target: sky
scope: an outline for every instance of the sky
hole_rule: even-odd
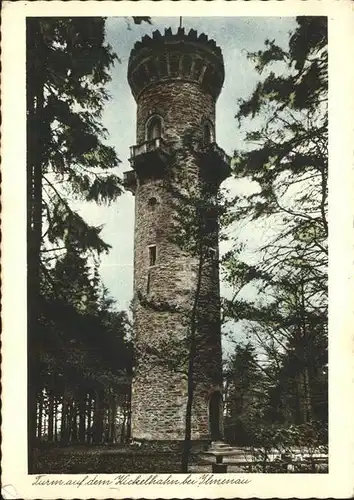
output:
[[[243,131],[239,129],[236,117],[238,99],[248,97],[260,78],[251,61],[247,59],[247,52],[257,51],[263,48],[265,39],[275,39],[279,45],[286,47],[289,33],[296,25],[295,18],[253,17],[184,17],[182,22],[187,33],[192,28],[204,33],[216,41],[223,53],[225,68],[225,82],[216,106],[216,141],[230,156],[235,149],[244,148]],[[146,34],[150,34],[157,29],[163,32],[165,28],[171,27],[174,34],[179,26],[179,17],[152,17],[152,25],[145,23],[136,26],[130,17],[113,17],[106,20],[106,40],[117,54],[120,60],[111,71],[112,79],[108,87],[111,98],[104,111],[103,122],[109,133],[108,143],[114,146],[122,163],[117,170],[119,175],[131,168],[128,159],[130,146],[136,144],[136,106],[127,81],[127,67],[130,52],[136,41]],[[80,205],[80,212],[90,224],[103,225],[102,238],[113,247],[108,255],[102,256],[100,270],[103,281],[116,301],[118,309],[128,309],[133,295],[133,253],[134,231],[134,197],[130,192],[126,192],[108,207],[99,207],[93,203]],[[250,186],[234,179],[229,179],[223,184],[233,192],[249,190]],[[255,247],[266,236],[262,230],[255,231],[248,229],[248,235]],[[227,286],[221,282],[221,293],[228,294]],[[227,247],[226,243],[221,246],[221,255]]]

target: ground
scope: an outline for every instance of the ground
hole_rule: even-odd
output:
[[[84,446],[71,446],[64,448],[52,448],[36,450],[34,460],[34,473],[66,473],[70,474],[81,473],[135,473],[139,472],[144,473],[156,472],[163,473],[175,473],[180,472],[180,457],[174,453],[163,452],[159,453],[151,453],[143,452],[139,450],[100,446],[88,448]],[[196,465],[197,460],[197,456],[192,456],[190,462],[191,466]],[[211,465],[207,466],[207,471],[211,472]]]
[[[89,447],[81,446],[70,446],[63,448],[45,448],[36,450],[34,456],[34,468],[33,473],[50,474],[57,474],[64,473],[68,474],[91,473],[179,473],[181,468],[181,457],[179,454],[166,452],[148,452],[129,448],[102,446]],[[204,463],[199,454],[191,454],[189,464],[189,472],[201,473],[212,472],[212,463]],[[228,467],[228,472],[241,472],[240,468],[233,465]]]
[[[105,473],[109,474],[126,473],[181,473],[181,455],[177,453],[142,450],[126,446],[70,446],[68,447],[49,447],[35,450],[32,474],[74,474]],[[324,473],[328,472],[328,462],[323,462],[315,471],[310,467],[306,466],[288,468],[281,463],[277,462],[265,464],[265,468],[260,464],[256,464],[244,455],[243,459],[236,456],[223,459],[227,464],[227,473],[256,472],[281,473],[292,472],[320,472]],[[213,472],[212,467],[216,457],[195,453],[190,455],[189,472],[202,473]]]

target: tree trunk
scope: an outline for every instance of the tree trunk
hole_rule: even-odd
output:
[[[88,394],[87,403],[87,413],[86,442],[91,445],[92,439],[92,398],[91,393]]]
[[[42,42],[38,19],[27,18],[27,25],[27,149],[27,310],[27,321],[28,391],[28,469],[31,474],[33,470],[33,451],[36,441],[36,397],[40,385],[39,380],[39,327],[40,303],[40,255],[42,231],[42,173],[43,155],[41,131],[43,124],[44,91],[43,74],[29,58],[29,50],[39,53]]]
[[[96,391],[94,402],[94,409],[93,420],[92,431],[93,429],[92,436],[92,442],[93,444],[97,444],[98,440],[99,424],[99,408],[98,391]]]
[[[103,434],[103,424],[104,400],[102,391],[97,390],[96,395],[94,421],[94,444],[98,444],[102,442]]]
[[[197,310],[200,292],[203,264],[203,256],[202,251],[203,249],[202,244],[199,248],[199,255],[198,274],[197,285],[193,305],[190,326],[190,346],[188,364],[187,400],[185,423],[185,435],[183,447],[181,466],[181,471],[184,473],[188,472],[188,468],[191,445],[191,435],[192,411],[194,392],[194,363],[196,355],[196,347]]]
[[[297,374],[295,380],[296,393],[295,397],[296,397],[295,403],[296,401],[296,405],[295,422],[296,424],[300,424],[304,423],[304,405],[303,390],[303,386],[301,378],[301,374]]]
[[[49,393],[48,404],[48,442],[53,442],[54,413],[54,398],[52,393]]]
[[[86,399],[87,395],[85,393],[81,393],[80,395],[79,406],[79,441],[80,445],[85,443],[85,438],[86,430],[85,426],[86,408]]]
[[[126,433],[126,440],[129,441],[131,437],[131,387],[130,385],[126,398],[126,410],[127,414]]]
[[[301,284],[301,302],[302,324],[303,346],[303,357],[304,361],[303,376],[304,405],[304,421],[308,422],[312,420],[312,405],[311,400],[310,381],[308,364],[309,362],[309,352],[311,352],[311,341],[309,332],[307,327],[306,320],[306,305],[305,301],[304,280],[302,275]]]
[[[65,385],[62,401],[61,423],[61,430],[60,434],[61,438],[61,443],[65,445],[68,444],[68,437],[69,432],[68,425],[68,401],[67,386]]]
[[[102,412],[103,414],[103,422],[102,435],[101,442],[106,443],[108,440],[108,427],[109,429],[108,422],[108,414],[109,408],[104,408]]]
[[[111,399],[110,403],[109,416],[109,442],[113,444],[115,442],[116,430],[116,422],[115,424],[117,407],[116,400],[115,396],[112,396]]]
[[[56,398],[54,398],[54,440],[56,444],[58,441],[58,406]]]
[[[77,444],[78,440],[78,435],[77,416],[77,412],[76,403],[74,399],[73,399],[71,403],[71,443],[73,444]]]
[[[42,429],[43,409],[43,394],[41,390],[37,395],[38,401],[38,411],[37,430],[37,436],[38,442],[40,442],[42,437]]]
[[[123,443],[125,440],[126,429],[127,413],[126,401],[124,401],[123,406],[123,420],[121,426],[120,438],[120,442]]]
[[[309,372],[308,367],[305,367],[304,370],[303,374],[304,396],[304,418],[305,422],[309,422],[312,421],[312,405],[311,396],[310,383]]]

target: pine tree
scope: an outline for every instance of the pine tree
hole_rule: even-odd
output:
[[[29,465],[32,463],[31,455],[35,442],[36,428],[36,395],[41,388],[40,367],[41,343],[43,339],[43,312],[48,306],[42,295],[50,285],[46,282],[53,267],[53,260],[66,253],[69,260],[71,250],[84,254],[91,250],[98,254],[110,248],[100,237],[101,228],[91,226],[73,209],[71,201],[77,199],[102,203],[109,203],[122,193],[121,181],[114,169],[120,163],[115,150],[104,143],[107,133],[101,122],[103,108],[109,97],[105,88],[110,79],[109,70],[118,58],[109,45],[105,43],[105,18],[27,18],[27,208],[28,268],[28,366],[29,388],[28,394],[29,412]],[[150,21],[148,18],[136,18],[134,22]],[[74,306],[69,300],[68,310]]]
[[[230,218],[236,224],[247,223],[251,229],[263,223],[265,242],[251,257],[245,252],[248,243],[241,243],[224,257],[225,276],[234,292],[233,300],[225,301],[225,314],[228,319],[248,322],[246,330],[266,354],[272,367],[273,382],[278,400],[285,398],[293,420],[296,412],[301,412],[303,421],[310,420],[320,414],[325,421],[325,396],[320,403],[320,391],[326,392],[327,282],[327,179],[328,175],[327,158],[327,26],[325,17],[298,17],[296,30],[290,35],[287,51],[276,45],[275,40],[266,40],[264,49],[248,55],[260,75],[265,73],[265,77],[259,82],[249,98],[240,101],[237,115],[240,125],[248,130],[245,135],[246,145],[244,151],[236,151],[233,160],[235,178],[251,180],[254,190],[252,194],[235,198]],[[244,293],[245,287],[254,292],[254,299]],[[273,416],[284,418],[274,407]],[[315,401],[323,409],[314,411]],[[296,375],[298,381],[295,385],[291,378]],[[302,410],[296,409],[301,399]]]

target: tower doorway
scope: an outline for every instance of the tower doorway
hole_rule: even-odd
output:
[[[209,422],[210,434],[212,441],[222,440],[222,396],[220,391],[215,391],[210,395],[209,406]]]

